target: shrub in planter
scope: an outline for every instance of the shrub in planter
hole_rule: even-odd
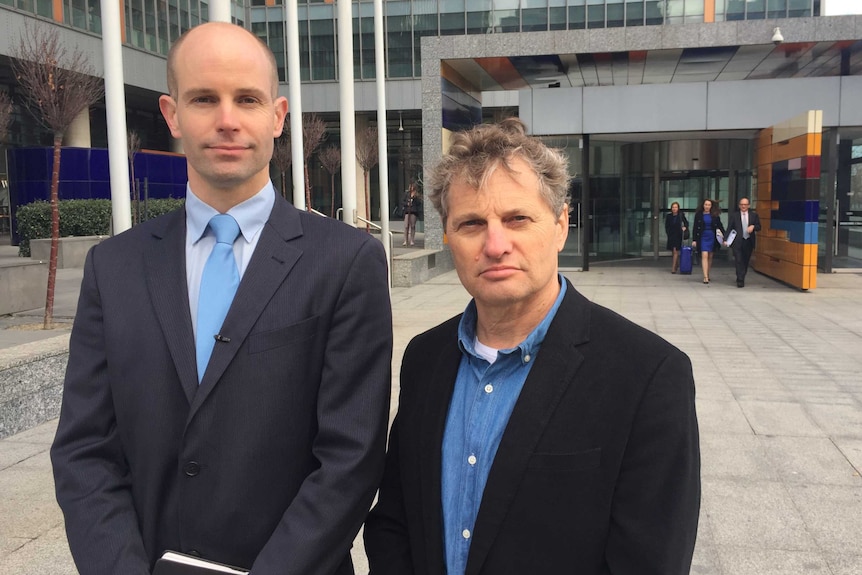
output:
[[[112,216],[110,200],[96,199],[87,200],[61,200],[58,205],[60,220],[60,237],[106,235],[110,233]],[[30,239],[50,238],[51,229],[50,202],[38,201],[19,207],[16,213],[19,237],[19,256],[30,257]],[[148,199],[146,211],[148,220],[183,206],[184,200],[180,199]]]

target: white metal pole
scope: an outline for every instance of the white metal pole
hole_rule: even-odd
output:
[[[303,210],[307,209],[305,198],[302,119],[301,84],[299,49],[299,30],[297,0],[287,0],[286,5],[288,71],[289,108],[290,112],[289,119],[291,143],[291,166],[293,185],[293,202],[295,207]]]
[[[128,140],[126,122],[125,93],[122,57],[122,46],[119,4],[116,0],[101,0],[101,10],[103,25],[102,42],[103,52],[109,164],[113,233],[117,234],[131,228],[130,190],[128,157]]]
[[[337,26],[338,48],[338,65],[340,112],[342,169],[342,194],[343,220],[350,225],[356,227],[356,148],[353,60],[353,50],[351,0],[338,0],[338,22]]]
[[[232,22],[231,5],[231,0],[210,0],[209,22],[225,22],[229,23]]]
[[[379,177],[381,221],[381,237],[391,270],[391,256],[388,179],[388,155],[386,109],[384,47],[384,34],[382,0],[374,0],[375,42],[375,67],[377,102]],[[391,271],[390,272],[390,287],[391,285]]]

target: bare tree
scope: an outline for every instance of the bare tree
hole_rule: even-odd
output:
[[[133,130],[128,132],[127,140],[128,142],[128,155],[130,167],[131,192],[133,209],[132,213],[134,226],[140,223],[140,191],[135,176],[135,170],[134,165],[135,157],[140,150],[141,146],[141,139],[137,132]]]
[[[280,174],[281,184],[281,193],[284,198],[288,198],[287,189],[287,174],[290,170],[292,163],[292,151],[289,126],[286,122],[281,136],[275,140],[272,159],[272,162]]]
[[[26,25],[17,46],[13,50],[13,68],[17,79],[26,97],[28,107],[38,121],[53,132],[53,165],[50,196],[52,224],[48,280],[44,321],[44,330],[52,327],[59,232],[58,191],[61,148],[64,135],[76,117],[98,101],[104,92],[102,79],[95,77],[94,69],[83,52],[76,48],[70,54],[60,40],[58,29],[41,25],[32,26]]]
[[[363,177],[366,211],[366,220],[371,220],[370,196],[369,187],[369,173],[377,164],[379,159],[378,134],[377,129],[372,127],[368,127],[357,135],[356,144],[356,153],[357,161],[363,170]]]
[[[13,108],[13,103],[7,92],[0,92],[0,141],[5,140],[8,130],[10,122],[11,123]]]
[[[341,149],[337,146],[331,145],[318,152],[318,156],[323,166],[331,176],[331,191],[330,217],[334,217],[335,213],[335,174],[339,171],[341,164]]]
[[[324,121],[319,116],[313,114],[304,115],[302,124],[303,134],[303,147],[304,167],[306,202],[306,208],[311,210],[311,185],[308,168],[311,157],[326,137],[326,126]]]

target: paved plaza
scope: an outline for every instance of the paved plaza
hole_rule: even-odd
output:
[[[697,547],[692,572],[703,575],[862,575],[862,330],[862,274],[818,275],[818,289],[803,293],[751,271],[745,289],[736,289],[732,262],[719,262],[708,286],[700,283],[699,267],[692,276],[671,275],[669,259],[618,264],[593,264],[590,272],[565,272],[580,292],[669,340],[692,357],[697,388],[697,405],[701,434],[703,498]],[[56,425],[55,420],[0,441],[0,574],[59,575],[76,573],[65,543],[62,517],[54,498],[48,451]],[[461,311],[469,298],[452,271],[417,287],[392,289],[395,337],[392,415],[397,407],[398,369],[403,351],[411,337]],[[28,314],[0,317],[0,353],[14,351],[15,346],[50,337],[63,337],[63,330],[46,333],[14,326],[40,321],[40,310]],[[58,318],[72,318],[81,270],[62,270],[58,283]],[[354,550],[358,573],[368,573],[359,539]]]

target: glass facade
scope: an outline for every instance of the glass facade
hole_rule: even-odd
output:
[[[436,36],[586,29],[702,22],[707,18],[704,0],[388,0],[384,2],[385,60],[387,78],[421,78],[421,37]],[[331,0],[298,0],[301,79],[306,82],[337,80],[337,48],[335,3]],[[711,16],[715,21],[813,16],[819,14],[820,0],[715,0],[715,13]],[[375,74],[373,0],[353,0],[353,19],[354,78],[358,80],[372,80]],[[286,79],[285,14],[280,2],[266,7],[262,0],[252,2],[248,8],[252,30],[270,45],[278,58],[280,79]]]
[[[384,3],[385,59],[387,78],[417,78],[421,76],[421,37],[437,36],[604,28],[701,22],[711,17],[714,21],[819,16],[821,0],[714,0],[714,15],[705,14],[705,0],[388,0]],[[171,44],[182,32],[209,19],[209,6],[206,0],[124,0],[124,19],[127,45],[165,55]],[[301,79],[306,82],[337,80],[336,6],[334,0],[298,0]],[[248,21],[253,32],[268,43],[278,59],[280,80],[287,81],[284,0],[275,0],[269,7],[266,0],[233,0],[233,21],[243,26]],[[372,80],[375,74],[373,0],[353,0],[354,78]],[[64,22],[72,27],[101,34],[100,0],[62,0]],[[1,4],[48,18],[53,18],[53,0],[0,0]]]

